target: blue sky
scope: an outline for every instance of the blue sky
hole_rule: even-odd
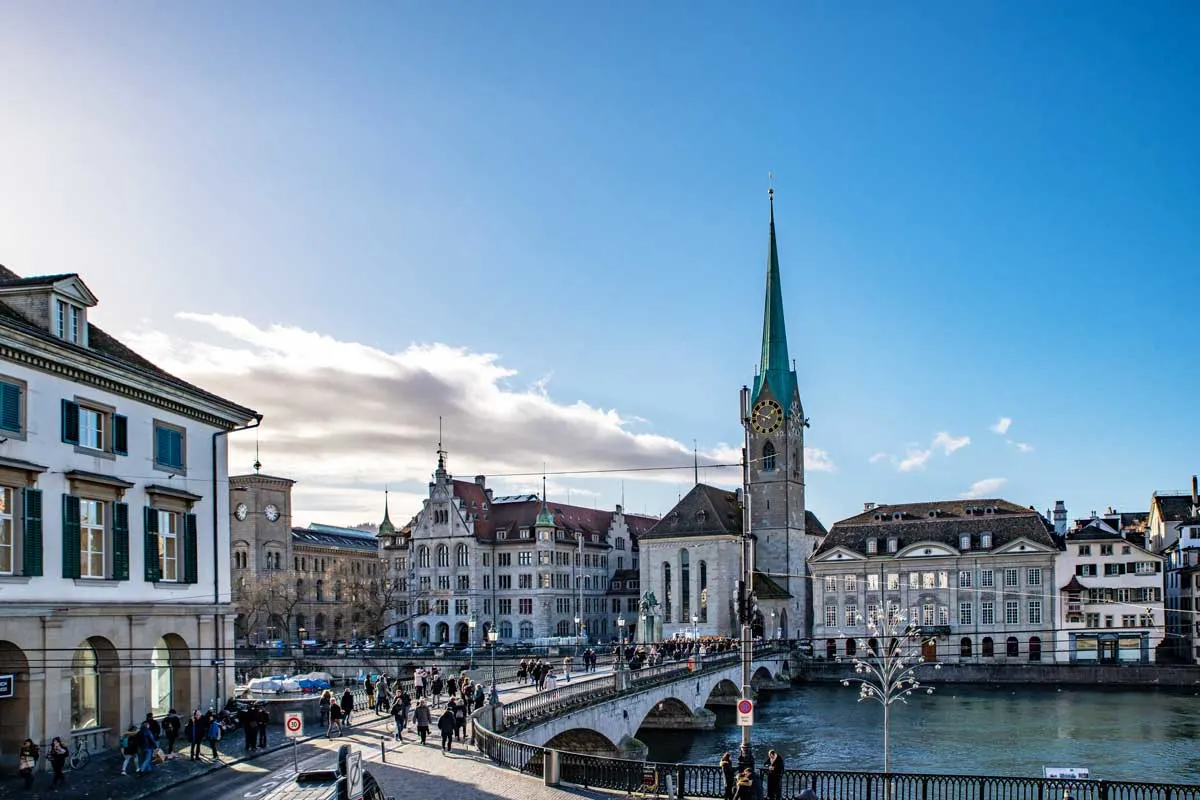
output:
[[[1187,355],[1196,339],[1189,298],[1200,251],[1199,10],[1187,3],[757,3],[743,10],[716,3],[507,3],[207,4],[24,2],[0,9],[0,181],[0,262],[23,274],[78,270],[102,299],[93,319],[170,367],[268,413],[262,441],[267,470],[300,477],[299,513],[334,523],[373,518],[385,482],[408,513],[432,464],[437,413],[445,412],[452,467],[465,474],[687,463],[692,440],[714,460],[738,443],[737,394],[758,357],[766,242],[766,172],[773,171],[790,344],[822,469],[809,471],[809,504],[829,524],[866,502],[954,498],[989,478],[995,494],[1043,509],[1061,497],[1075,515],[1103,507],[1144,508],[1153,489],[1182,488],[1197,468],[1196,377]],[[691,478],[688,472],[624,478],[628,506],[663,513]],[[620,499],[620,480],[559,477],[551,489],[604,507]],[[380,359],[389,365],[375,406],[352,405]],[[432,381],[445,404],[415,397]]]

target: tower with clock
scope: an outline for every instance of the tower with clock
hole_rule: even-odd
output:
[[[746,430],[747,463],[745,493],[747,498],[750,529],[755,541],[755,592],[761,614],[770,615],[759,622],[768,636],[807,638],[811,630],[811,592],[806,561],[820,540],[820,523],[806,511],[804,453],[804,434],[809,422],[804,415],[795,371],[789,359],[771,190],[767,276],[760,366],[752,386],[743,391],[742,420]]]

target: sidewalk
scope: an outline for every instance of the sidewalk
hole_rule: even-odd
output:
[[[116,748],[92,753],[88,763],[82,770],[66,772],[66,784],[51,790],[52,772],[44,771],[45,757],[40,761],[32,790],[26,791],[19,776],[0,781],[0,800],[33,800],[37,798],[52,798],[59,800],[136,800],[167,789],[186,780],[246,759],[245,734],[239,730],[224,736],[218,745],[221,761],[212,761],[210,748],[206,742],[202,749],[202,760],[194,762],[189,759],[190,746],[177,741],[175,757],[155,766],[148,775],[120,775],[123,758]],[[267,739],[269,747],[256,753],[269,752],[286,745],[282,725],[269,725]]]

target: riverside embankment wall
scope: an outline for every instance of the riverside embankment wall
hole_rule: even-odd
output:
[[[930,665],[919,669],[918,674],[921,681],[927,683],[1000,684],[1096,686],[1200,688],[1200,666],[1031,664],[942,664],[939,670]],[[853,663],[811,663],[802,663],[793,673],[794,683],[835,682],[855,677]]]

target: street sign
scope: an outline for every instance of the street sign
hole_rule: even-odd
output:
[[[285,734],[287,738],[299,738],[303,736],[303,718],[301,712],[286,712],[284,718]]]
[[[740,699],[737,705],[737,725],[741,727],[753,726],[753,719],[754,703],[749,699]]]
[[[1089,768],[1072,767],[1054,767],[1044,766],[1044,777],[1050,779],[1090,779],[1090,772]]]
[[[353,750],[348,754],[346,772],[347,772],[348,800],[363,800],[364,791],[363,770],[361,759],[361,751]]]
[[[209,664],[214,667],[220,666],[224,666],[226,662],[224,659],[212,659]]]
[[[0,699],[7,698],[12,698],[14,695],[14,675],[10,674],[3,675],[0,675]]]

